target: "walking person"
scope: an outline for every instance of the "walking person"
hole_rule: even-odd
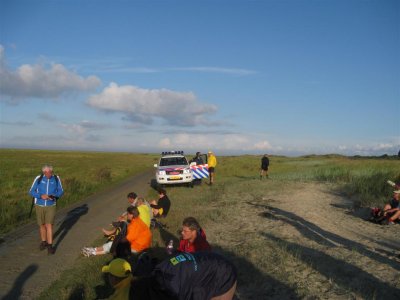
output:
[[[53,167],[50,165],[44,165],[42,168],[42,174],[36,177],[28,193],[33,197],[37,219],[37,222],[39,226],[41,241],[39,248],[41,250],[47,249],[49,254],[55,254],[55,248],[53,248],[53,227],[56,209],[57,200],[63,195],[64,191],[59,176],[53,174]]]
[[[209,151],[208,154],[208,162],[209,180],[209,185],[211,185],[214,183],[215,177],[215,168],[217,164],[217,159],[213,152],[211,151]]]
[[[267,178],[268,178],[269,159],[267,154],[266,154],[262,157],[261,161],[260,176],[260,180],[262,179],[265,174],[266,179]]]

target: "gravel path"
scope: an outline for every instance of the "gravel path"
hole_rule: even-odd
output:
[[[100,229],[126,209],[127,205],[126,195],[133,190],[140,195],[146,195],[150,186],[150,182],[153,176],[153,169],[128,179],[121,183],[87,199],[80,203],[66,209],[61,210],[57,213],[54,230],[56,251],[55,255],[49,256],[46,251],[39,251],[38,247],[40,241],[38,227],[35,223],[16,229],[12,235],[8,235],[0,246],[0,299],[34,299],[57,278],[62,271],[72,266],[75,260],[80,254],[80,249],[85,245],[89,245],[97,237],[101,235]]]

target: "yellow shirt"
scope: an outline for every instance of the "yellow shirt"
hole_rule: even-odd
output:
[[[143,204],[137,207],[137,208],[139,212],[139,216],[142,221],[149,227],[150,227],[151,218],[150,217],[150,209],[147,205]]]
[[[115,291],[114,292],[110,297],[109,299],[116,300],[125,300],[129,299],[129,294],[130,290],[131,282],[133,278],[132,275],[129,275],[128,277],[124,279],[120,282],[114,286]]]
[[[213,155],[209,155],[208,160],[208,167],[216,167],[217,163],[217,160],[215,156]]]

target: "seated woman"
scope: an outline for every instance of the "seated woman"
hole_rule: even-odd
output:
[[[211,251],[211,247],[206,239],[206,235],[204,231],[201,227],[196,219],[192,217],[188,217],[183,220],[181,233],[182,235],[179,246],[176,251],[182,252],[186,252],[193,253],[199,251]]]
[[[139,215],[140,219],[149,227],[150,227],[151,218],[152,214],[151,207],[143,197],[138,197],[136,204],[137,209],[138,207]]]
[[[154,200],[150,202],[150,205],[152,209],[153,217],[158,218],[162,217],[166,217],[170,209],[171,203],[164,189],[158,189],[159,197],[158,201]]]
[[[394,224],[394,222],[400,220],[400,189],[394,191],[392,200],[387,204],[384,207],[384,215],[388,217],[387,224]]]

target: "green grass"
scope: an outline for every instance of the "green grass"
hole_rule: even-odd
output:
[[[31,221],[35,218],[34,214],[28,219],[31,202],[31,197],[27,194],[35,177],[40,174],[42,165],[48,163],[53,165],[55,174],[60,176],[65,193],[58,203],[59,208],[65,207],[82,200],[97,191],[150,168],[156,161],[158,156],[154,155],[123,153],[84,152],[62,151],[20,150],[0,149],[0,234],[4,234],[14,227]]]
[[[210,187],[204,184],[193,188],[179,187],[168,187],[167,191],[172,203],[171,211],[167,220],[168,230],[153,230],[153,254],[162,259],[165,244],[171,238],[175,240],[175,245],[179,238],[178,230],[184,217],[195,216],[205,229],[214,248],[234,261],[239,270],[240,288],[243,299],[257,299],[269,294],[279,293],[282,297],[282,290],[292,291],[300,298],[318,296],[310,287],[320,276],[309,263],[302,261],[302,253],[283,241],[260,238],[260,233],[254,228],[242,227],[240,222],[232,222],[242,211],[244,202],[266,203],[293,185],[302,182],[314,182],[331,183],[341,192],[358,200],[360,205],[381,205],[391,197],[391,188],[386,184],[386,180],[400,180],[400,160],[377,158],[351,158],[332,155],[291,158],[274,156],[270,157],[270,181],[259,182],[260,157],[250,156],[235,156],[218,157],[218,162],[215,186]],[[24,151],[15,153],[14,162],[18,170],[24,166],[27,185],[31,181],[42,163],[47,162],[53,163],[57,172],[64,178],[73,178],[79,183],[72,183],[68,188],[75,187],[74,193],[84,189],[88,194],[102,186],[93,186],[85,190],[91,181],[84,181],[79,174],[80,166],[87,170],[93,181],[101,168],[109,168],[112,174],[110,184],[150,165],[156,160],[156,156],[125,154],[50,152],[40,162],[36,159],[28,164],[18,162],[17,156],[25,155]],[[98,297],[106,297],[111,290],[106,284],[100,271],[102,266],[111,259],[110,255],[87,259],[77,257],[76,266],[65,272],[41,295],[40,299],[94,299]],[[321,280],[321,290],[337,289],[350,297],[355,296],[331,279]],[[309,278],[304,280],[299,274],[304,271],[311,274]],[[149,188],[148,199],[156,197],[155,191]],[[77,156],[86,157],[77,163]],[[28,189],[25,185],[21,192],[26,193]],[[1,188],[7,184],[1,180]],[[102,244],[99,239],[94,245]],[[8,170],[13,169],[10,163]],[[73,198],[71,194],[67,196]]]

